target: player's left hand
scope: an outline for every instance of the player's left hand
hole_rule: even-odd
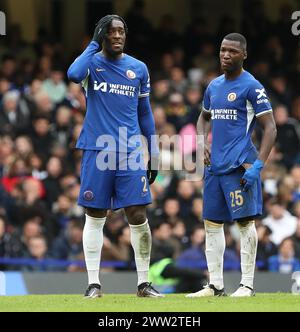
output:
[[[151,158],[148,163],[147,176],[149,184],[150,185],[154,182],[158,174],[158,169],[157,167],[154,169],[151,168]]]
[[[112,19],[111,15],[106,15],[106,16],[100,19],[96,26],[92,40],[98,42],[99,46],[101,46],[103,40],[107,32],[107,29],[110,24],[112,20]]]
[[[246,170],[242,178],[241,183],[243,187],[243,191],[248,191],[255,182],[259,179],[260,175],[260,173],[264,165],[263,161],[256,159],[252,166]]]

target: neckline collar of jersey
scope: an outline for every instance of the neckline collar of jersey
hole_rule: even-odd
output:
[[[100,53],[99,51],[99,56],[104,59],[104,60],[109,62],[116,63],[120,62],[126,57],[126,53],[122,53],[122,57],[121,57],[118,59],[111,59],[105,56],[102,51]]]
[[[230,82],[232,82],[240,78],[246,71],[242,68],[242,72],[236,77],[232,79],[230,79],[226,78],[225,73],[224,76],[225,81]]]

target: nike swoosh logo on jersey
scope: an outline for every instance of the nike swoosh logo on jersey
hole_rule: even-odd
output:
[[[99,72],[105,71],[105,69],[101,68],[96,68],[96,71]]]

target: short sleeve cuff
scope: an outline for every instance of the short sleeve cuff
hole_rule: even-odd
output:
[[[272,109],[268,109],[268,110],[263,111],[256,114],[256,117],[259,117],[263,115],[268,113],[272,113],[274,111]]]

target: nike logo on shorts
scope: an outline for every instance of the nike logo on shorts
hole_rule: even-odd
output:
[[[234,213],[242,208],[243,207],[240,207],[232,211]]]

